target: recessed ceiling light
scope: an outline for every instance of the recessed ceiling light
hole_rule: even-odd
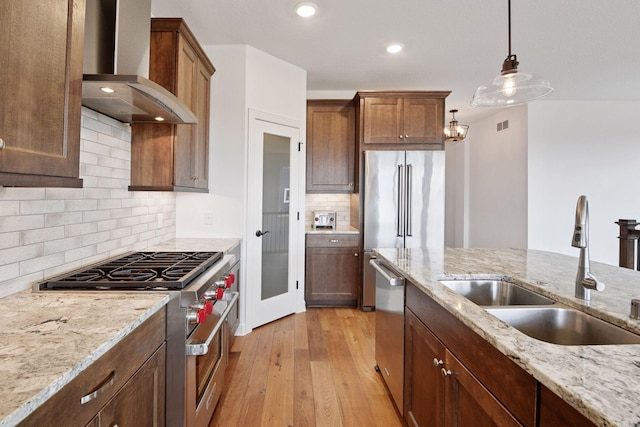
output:
[[[166,119],[162,118],[164,117],[159,116],[155,117],[155,120],[158,121],[163,121]]]
[[[386,51],[389,53],[393,53],[391,54],[398,53],[403,50],[404,46],[402,43],[393,43],[388,45],[387,44]]]
[[[109,87],[101,87],[100,90],[106,93],[114,93],[115,91],[115,90]]]
[[[298,4],[297,4],[295,8],[297,14],[302,17],[306,18],[314,16],[317,10],[317,6],[314,3],[310,2],[303,2]]]

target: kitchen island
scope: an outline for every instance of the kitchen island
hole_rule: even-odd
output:
[[[640,422],[640,345],[572,346],[556,345],[534,339],[507,325],[477,305],[439,283],[441,279],[507,278],[524,287],[640,335],[640,322],[629,318],[630,299],[640,297],[640,272],[593,262],[592,271],[606,286],[605,292],[593,292],[591,301],[587,303],[574,297],[574,283],[578,265],[578,258],[540,251],[509,249],[456,249],[434,250],[412,249],[377,249],[377,254],[423,292],[503,354],[597,425],[606,426],[614,425],[631,426]]]
[[[0,427],[15,426],[37,409],[64,387],[78,377],[103,356],[136,331],[141,325],[164,309],[173,297],[171,293],[150,291],[146,292],[73,291],[37,292],[27,290],[0,298],[0,403]],[[240,238],[220,239],[175,239],[144,250],[161,251],[227,251],[240,244]]]

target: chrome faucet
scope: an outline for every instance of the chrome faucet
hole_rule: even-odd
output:
[[[580,248],[580,255],[578,271],[575,283],[575,297],[589,302],[591,295],[591,290],[604,291],[605,287],[604,283],[600,282],[590,271],[590,264],[588,244],[588,235],[589,219],[588,202],[586,196],[582,195],[577,200],[575,223],[572,244],[573,247]]]

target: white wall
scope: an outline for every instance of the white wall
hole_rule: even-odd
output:
[[[468,167],[466,181],[468,185],[468,247],[498,247],[527,248],[527,238],[527,107],[526,105],[501,110],[482,120],[470,124],[468,147]],[[498,132],[496,128],[497,122],[509,121],[509,128]]]
[[[246,154],[247,124],[246,65],[247,47],[243,45],[203,46],[216,69],[211,81],[211,93],[209,163],[209,194],[181,193],[177,194],[176,207],[177,220],[176,229],[177,237],[239,237],[243,235],[246,213],[244,202],[246,191]]]
[[[541,249],[578,256],[578,249],[570,246],[572,236],[576,203],[579,196],[583,194],[588,197],[590,212],[590,254],[592,260],[618,265],[618,227],[614,222],[622,217],[640,219],[640,200],[637,186],[640,181],[640,141],[636,131],[640,120],[640,102],[571,102],[547,101],[529,104],[529,119],[528,153],[529,161],[528,186],[529,197],[528,212],[529,248]]]
[[[209,194],[179,193],[177,199],[177,237],[243,237],[245,232],[246,214],[248,110],[251,109],[299,121],[304,125],[306,121],[306,71],[247,45],[212,45],[203,47],[216,69],[211,81],[210,146],[209,157]]]

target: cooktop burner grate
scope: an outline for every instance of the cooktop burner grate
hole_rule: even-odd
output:
[[[121,289],[182,289],[205,270],[222,258],[223,252],[134,252],[48,280],[40,285],[40,289]]]

